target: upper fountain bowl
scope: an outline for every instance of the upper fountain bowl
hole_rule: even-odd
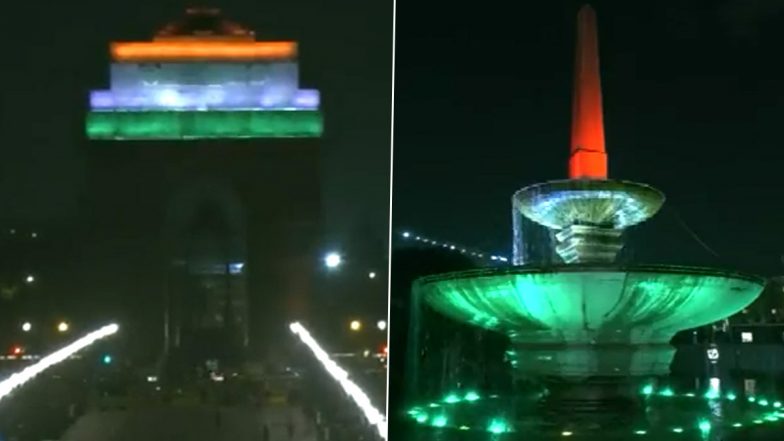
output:
[[[549,228],[559,230],[574,225],[586,225],[622,229],[642,222],[655,215],[666,199],[661,192],[647,185],[628,181],[610,180],[570,180],[549,181],[518,190],[513,197],[514,205],[526,217],[539,224]]]

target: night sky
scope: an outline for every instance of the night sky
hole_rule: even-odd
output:
[[[668,197],[665,207],[653,220],[629,234],[638,260],[736,267],[764,274],[784,273],[781,256],[784,251],[784,211],[781,200],[784,155],[781,130],[784,113],[784,67],[781,56],[784,27],[784,3],[775,0],[673,1],[648,2],[593,2],[598,20],[610,177],[648,183],[662,190]],[[576,14],[582,1],[518,2],[492,1],[444,8],[436,3],[400,1],[398,5],[393,226],[491,251],[511,253],[511,196],[516,189],[545,180],[565,178],[568,156]]]
[[[106,88],[109,83],[108,43],[114,40],[149,40],[160,27],[182,16],[185,8],[194,3],[185,1],[143,1],[125,2],[88,0],[72,2],[14,2],[3,6],[4,25],[0,31],[0,44],[5,62],[1,74],[4,87],[0,97],[0,129],[4,135],[0,147],[0,220],[5,224],[35,224],[57,228],[79,221],[85,214],[86,141],[84,135],[84,117],[89,89]],[[323,149],[323,190],[329,242],[346,243],[368,241],[368,234],[385,243],[388,226],[388,211],[392,10],[392,1],[366,2],[357,0],[328,3],[315,0],[271,1],[228,0],[208,4],[222,8],[226,16],[255,30],[260,40],[292,39],[300,42],[300,76],[303,87],[321,89],[326,122]]]

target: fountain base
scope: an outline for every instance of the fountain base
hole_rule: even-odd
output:
[[[508,352],[513,353],[515,371],[519,377],[536,378],[559,378],[568,383],[579,383],[591,378],[605,378],[655,377],[669,374],[669,367],[676,350],[668,344],[656,344],[648,343],[638,344],[611,342],[603,343],[599,341],[588,343],[532,343],[521,341],[522,336],[517,336],[513,342],[514,349]]]
[[[592,377],[585,379],[572,379],[560,377],[547,377],[540,379],[548,391],[538,404],[543,416],[550,420],[557,420],[562,417],[571,420],[576,416],[595,414],[619,416],[625,414],[634,414],[639,412],[642,404],[639,398],[639,384],[643,381],[640,377]]]

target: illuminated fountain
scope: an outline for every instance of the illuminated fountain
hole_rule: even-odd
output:
[[[608,179],[604,140],[595,15],[587,5],[578,14],[578,40],[569,179],[542,183],[523,188],[512,196],[515,218],[515,266],[445,274],[419,279],[415,285],[415,296],[441,314],[459,322],[506,335],[511,343],[509,354],[516,379],[533,379],[547,386],[546,397],[538,401],[546,409],[594,412],[632,408],[643,380],[668,375],[675,350],[669,342],[677,332],[710,324],[736,313],[754,301],[765,286],[759,277],[712,269],[650,265],[622,265],[614,263],[623,245],[623,231],[654,216],[665,201],[662,193],[646,184]],[[563,262],[552,266],[527,265],[522,252],[522,216],[553,231],[555,252]],[[456,401],[467,401],[460,392]],[[487,430],[494,433],[492,420]]]

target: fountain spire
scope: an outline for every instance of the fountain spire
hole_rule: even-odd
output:
[[[596,28],[596,18],[594,10],[590,5],[584,5],[579,11],[577,21],[577,44],[575,64],[571,142],[571,150],[569,164],[569,178],[574,179],[607,179],[607,158],[605,146],[598,50],[598,40]]]

